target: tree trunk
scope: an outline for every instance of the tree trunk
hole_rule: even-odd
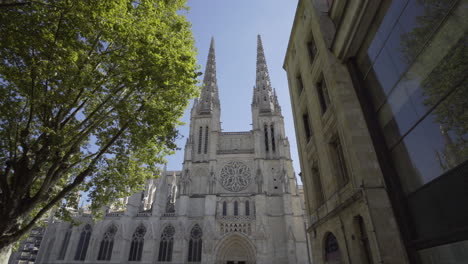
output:
[[[3,246],[0,250],[0,264],[8,264],[9,259],[11,255],[13,245],[11,244]]]

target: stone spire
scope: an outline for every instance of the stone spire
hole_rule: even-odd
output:
[[[257,42],[257,50],[256,73],[256,84],[254,87],[252,106],[258,107],[260,112],[281,112],[281,108],[279,106],[276,95],[276,92],[272,89],[263,47],[260,35],[258,35]]]
[[[212,37],[206,66],[205,71],[203,82],[203,86],[200,97],[198,106],[198,110],[200,114],[211,114],[213,109],[220,106],[216,74],[215,50],[214,45],[214,38]]]

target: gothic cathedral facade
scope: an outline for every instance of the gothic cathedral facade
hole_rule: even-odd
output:
[[[161,177],[148,183],[145,191],[127,198],[125,210],[109,210],[103,220],[95,223],[85,213],[77,214],[83,223],[77,227],[65,222],[55,221],[48,226],[38,258],[39,263],[129,263],[200,263],[233,264],[309,264],[301,191],[297,184],[292,165],[288,139],[285,134],[283,118],[276,94],[271,85],[260,35],[258,36],[257,51],[256,80],[253,92],[252,111],[252,131],[222,132],[220,118],[220,104],[217,81],[214,42],[212,38],[200,98],[195,100],[191,113],[190,133],[185,146],[183,167],[181,171],[164,171]]]

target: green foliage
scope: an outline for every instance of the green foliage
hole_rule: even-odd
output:
[[[27,5],[4,8],[0,14],[0,112],[0,161],[1,175],[0,242],[16,237],[55,204],[60,204],[63,198],[69,198],[68,206],[76,206],[76,190],[88,191],[93,201],[92,208],[97,210],[101,205],[142,188],[147,179],[158,175],[158,164],[165,163],[164,157],[175,149],[174,141],[178,134],[176,127],[190,99],[198,94],[196,79],[198,75],[193,38],[189,22],[179,12],[186,9],[184,0],[163,1],[153,0],[130,1],[118,0],[109,1],[95,0],[84,1],[44,0]]]

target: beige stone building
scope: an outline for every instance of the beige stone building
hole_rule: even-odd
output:
[[[288,78],[301,166],[309,225],[307,231],[311,242],[313,263],[380,263],[457,264],[468,263],[468,122],[467,114],[468,104],[468,49],[468,1],[464,0],[300,0],[297,9],[284,63]]]

